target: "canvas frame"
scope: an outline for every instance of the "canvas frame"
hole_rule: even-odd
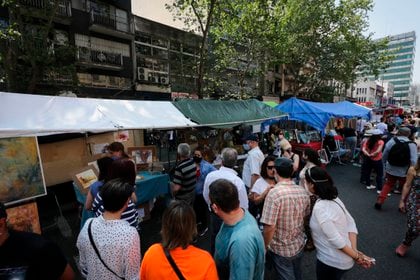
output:
[[[99,173],[97,169],[92,165],[89,165],[79,170],[75,173],[74,173],[72,177],[75,184],[79,189],[81,193],[86,194],[87,194],[89,190],[89,186],[95,182],[98,181]],[[86,178],[82,176],[87,176],[87,175],[96,177],[91,180],[87,181],[82,178]]]

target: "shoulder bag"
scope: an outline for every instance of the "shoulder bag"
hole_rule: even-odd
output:
[[[99,259],[105,267],[106,268],[113,274],[120,279],[125,280],[125,278],[123,277],[121,277],[115,272],[111,269],[109,267],[104,261],[101,256],[94,242],[92,235],[91,227],[93,220],[93,218],[89,224],[88,229],[89,239],[93,248]]]
[[[186,279],[181,272],[171,256],[169,250],[166,248],[162,246],[162,247],[169,262],[172,267],[180,280],[186,280]]]

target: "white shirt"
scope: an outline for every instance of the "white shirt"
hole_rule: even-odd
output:
[[[123,220],[105,220],[102,215],[99,217],[87,220],[78,237],[76,244],[80,255],[80,266],[82,271],[82,275],[89,279],[120,279],[106,268],[97,256],[95,251],[90,242],[88,232],[88,225],[92,222],[91,230],[93,239],[98,250],[103,260],[116,274],[128,280],[135,279],[139,279],[139,273],[141,256],[140,255],[140,240],[139,235],[134,227],[130,226],[128,222]]]
[[[269,187],[269,183],[263,178],[261,177],[257,179],[250,191],[251,192],[255,193],[259,195],[260,195]]]
[[[264,160],[264,156],[259,147],[258,146],[248,151],[248,156],[244,163],[243,169],[242,176],[243,181],[247,187],[251,188],[251,178],[253,174],[260,175],[260,171],[262,163]]]
[[[210,209],[209,191],[209,187],[212,183],[218,179],[225,179],[230,181],[237,187],[239,198],[241,208],[248,209],[248,198],[245,186],[243,181],[237,176],[237,172],[233,169],[221,166],[219,170],[214,171],[208,174],[205,180],[203,188],[203,196]]]
[[[349,237],[349,232],[358,233],[354,220],[347,210],[342,202],[339,198],[332,200],[325,200],[318,199],[314,206],[310,222],[310,226],[315,246],[317,250],[317,258],[325,264],[343,270],[350,269],[354,264],[354,260],[349,256],[341,251],[339,250],[347,245],[351,247],[351,243]]]
[[[381,122],[377,124],[376,125],[376,129],[382,130],[381,131],[383,135],[387,130],[387,125],[385,123]]]

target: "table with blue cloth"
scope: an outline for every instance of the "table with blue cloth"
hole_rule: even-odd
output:
[[[138,206],[147,202],[159,196],[169,196],[171,192],[170,191],[170,180],[168,174],[163,174],[155,172],[151,173],[152,172],[143,171],[138,174],[135,184],[136,185],[135,192],[137,197],[137,201],[136,205]],[[83,207],[82,215],[81,220],[80,229],[82,228],[87,219],[94,216],[93,212],[85,209],[84,207],[86,198],[86,194],[81,193],[78,187],[73,183],[74,188],[77,200]],[[141,179],[137,178],[141,177]]]

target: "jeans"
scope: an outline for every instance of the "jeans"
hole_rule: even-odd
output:
[[[353,160],[355,155],[355,150],[357,143],[357,138],[356,136],[352,136],[350,137],[346,137],[345,139],[345,143],[348,149],[350,149],[351,153],[351,160]]]
[[[267,258],[266,263],[267,269],[273,268],[274,272],[274,279],[285,280],[301,280],[302,278],[301,265],[301,261],[303,257],[303,249],[292,257],[285,257],[278,255],[271,251],[267,251]]]
[[[363,165],[362,171],[363,172],[365,173],[364,177],[366,182],[366,185],[369,186],[371,185],[370,174],[371,176],[371,172],[372,168],[375,171],[376,175],[376,186],[377,190],[381,191],[383,186],[383,163],[382,159],[375,161],[369,158],[370,157],[365,157],[366,163],[367,164]]]
[[[325,264],[317,259],[316,270],[317,279],[320,280],[340,280],[344,273],[345,273],[349,270],[342,270]]]
[[[395,185],[397,181],[399,182],[399,186],[403,186],[405,184],[406,178],[407,177],[400,177],[394,176],[388,173],[386,173],[386,181],[384,185],[382,190],[377,199],[377,203],[382,204],[383,204],[386,199],[388,194]]]

